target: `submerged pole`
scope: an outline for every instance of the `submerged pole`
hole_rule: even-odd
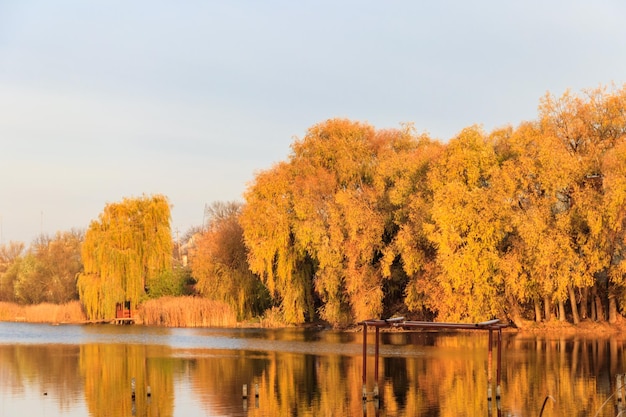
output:
[[[375,398],[377,398],[379,394],[378,389],[378,379],[379,357],[379,328],[377,325],[375,328],[375,338],[376,336],[375,345],[375,359],[374,382],[375,384],[373,393]]]
[[[362,397],[365,401],[367,397],[366,385],[367,365],[367,323],[363,322],[363,358],[362,389]]]
[[[493,400],[492,399],[492,357],[493,335],[493,330],[489,328],[488,356],[488,379],[487,396],[489,401]]]
[[[501,362],[502,354],[501,350],[502,342],[502,330],[500,327],[498,330],[498,341],[497,364],[497,378],[496,395],[496,399],[500,399],[501,393]]]

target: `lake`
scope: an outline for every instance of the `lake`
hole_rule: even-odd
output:
[[[0,323],[0,416],[34,415],[45,416],[333,416],[538,416],[545,398],[550,394],[543,416],[616,416],[622,412],[626,394],[618,389],[623,380],[625,357],[623,338],[614,336],[597,339],[571,336],[531,335],[504,332],[502,358],[502,395],[499,401],[487,399],[488,371],[488,332],[381,332],[379,375],[380,399],[362,399],[362,333],[304,329],[180,329],[110,325],[58,326],[18,323]],[[368,391],[373,387],[373,353],[368,358]],[[374,332],[368,335],[369,349],[373,352]],[[243,386],[247,385],[248,397],[243,397]]]

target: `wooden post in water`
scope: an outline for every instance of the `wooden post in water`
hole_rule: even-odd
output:
[[[378,398],[379,394],[378,382],[379,378],[378,379],[379,359],[379,326],[376,326],[375,329],[375,358],[374,383],[374,387],[373,394],[374,398]]]
[[[366,381],[367,369],[367,324],[363,321],[362,333],[363,331],[363,361],[362,368],[363,366],[362,377],[362,397],[364,401],[367,399]]]
[[[492,356],[493,336],[493,332],[490,328],[489,331],[488,354],[488,383],[487,396],[489,401],[493,400],[492,399]]]
[[[247,384],[243,384],[242,389],[243,407],[244,412],[247,412],[248,408],[247,397],[248,399],[248,389]]]
[[[501,350],[502,340],[502,330],[500,327],[498,330],[498,341],[497,364],[497,378],[496,384],[497,382],[496,389],[496,399],[499,400],[501,396],[501,362],[502,354]]]

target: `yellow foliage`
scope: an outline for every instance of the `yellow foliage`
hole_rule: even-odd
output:
[[[77,286],[81,300],[90,319],[109,319],[115,317],[115,303],[130,301],[133,308],[140,302],[151,282],[172,269],[172,252],[173,246],[170,227],[170,206],[165,196],[157,196],[125,199],[120,203],[108,204],[100,215],[98,221],[93,221],[87,231],[82,249],[84,272],[79,275]]]

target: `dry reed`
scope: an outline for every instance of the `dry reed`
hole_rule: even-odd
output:
[[[71,301],[61,305],[45,303],[34,305],[22,305],[6,302],[0,302],[0,321],[13,321],[35,323],[80,323],[85,322],[87,318],[79,301]]]
[[[138,313],[141,320],[145,325],[149,325],[173,327],[231,327],[237,324],[236,314],[228,304],[199,297],[186,296],[184,297],[164,297],[147,301],[140,306]]]
[[[284,316],[282,310],[278,307],[273,307],[266,310],[260,320],[261,327],[266,328],[278,328],[285,327],[286,323],[285,324]]]

